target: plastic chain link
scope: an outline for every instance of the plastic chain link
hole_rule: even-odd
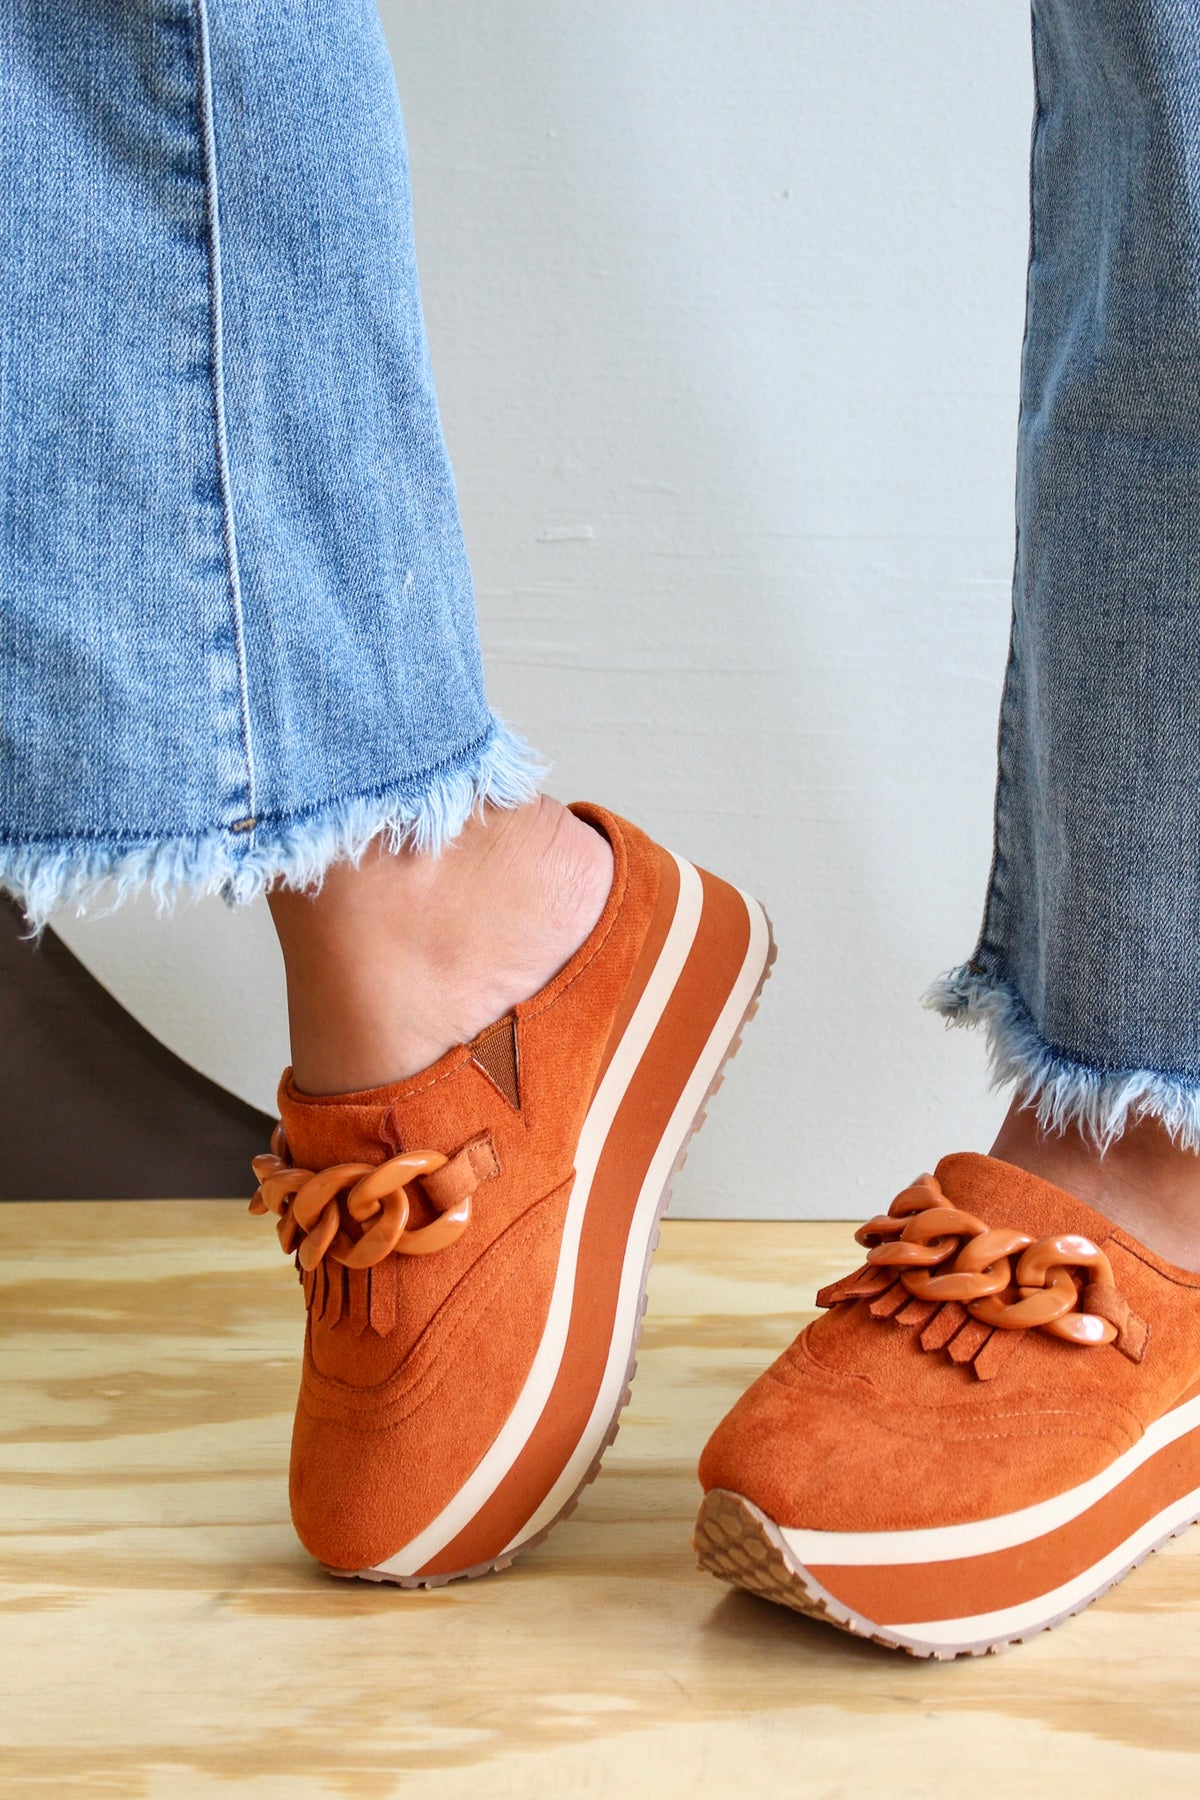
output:
[[[381,1164],[339,1163],[317,1172],[291,1166],[281,1124],[272,1134],[271,1153],[253,1158],[252,1166],[260,1185],[250,1203],[251,1213],[278,1215],[277,1233],[284,1252],[295,1252],[302,1270],[311,1271],[326,1256],[351,1269],[368,1269],[392,1254],[421,1255],[440,1251],[456,1240],[468,1226],[472,1212],[469,1192],[422,1229],[406,1229],[411,1207],[406,1190],[413,1180],[441,1169],[449,1159],[438,1152],[413,1152],[396,1155]],[[342,1204],[349,1218],[366,1229],[352,1237],[342,1220]]]
[[[1036,1240],[1010,1228],[994,1228],[951,1204],[933,1176],[925,1175],[895,1198],[887,1214],[874,1217],[855,1234],[856,1241],[868,1248],[868,1263],[897,1270],[903,1286],[918,1300],[961,1303],[975,1319],[1004,1331],[1035,1328],[1078,1346],[1111,1344],[1118,1329],[1100,1313],[1080,1309],[1081,1297],[1073,1271],[1085,1273],[1082,1301],[1086,1310],[1089,1290],[1115,1287],[1109,1258],[1087,1238],[1070,1234]],[[1004,1298],[1015,1287],[1018,1298]]]

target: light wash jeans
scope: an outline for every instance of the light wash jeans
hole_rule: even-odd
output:
[[[39,921],[58,905],[151,884],[253,896],[272,877],[303,882],[380,831],[433,846],[452,836],[481,797],[512,804],[533,791],[531,759],[487,709],[469,579],[432,385],[417,289],[402,129],[386,52],[370,0],[6,0],[0,12],[0,195],[4,288],[0,372],[0,879]],[[982,937],[972,961],[937,985],[931,1002],[953,1020],[987,1022],[999,1073],[1026,1086],[1049,1122],[1081,1121],[1103,1137],[1143,1110],[1200,1145],[1200,11],[1196,0],[1035,0],[1036,113],[1028,319],[1022,383],[1014,633],[1001,725],[996,854]]]
[[[491,716],[484,694],[472,589],[429,365],[414,259],[406,149],[391,66],[372,0],[2,0],[0,33],[0,877],[38,922],[55,906],[151,884],[161,895],[182,887],[248,899],[275,875],[301,882],[381,829],[429,845],[455,834],[480,798],[511,804],[535,790],[531,758]]]
[[[1103,1143],[1140,1112],[1159,1116],[1192,1148],[1200,1147],[1200,4],[1195,0],[1035,0],[1031,244],[1017,473],[1017,547],[1011,651],[1000,724],[995,856],[981,937],[971,961],[937,985],[930,1001],[952,1020],[987,1023],[997,1075],[1035,1095],[1044,1124],[1082,1123]]]

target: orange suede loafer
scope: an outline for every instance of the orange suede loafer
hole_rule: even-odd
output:
[[[694,1543],[703,1567],[756,1593],[887,1645],[941,1658],[999,1649],[1059,1623],[1097,1598],[1155,1548],[1200,1517],[1200,1276],[1170,1265],[1072,1195],[989,1156],[955,1154],[909,1188],[856,1235],[867,1252],[866,1265],[817,1295],[826,1310],[750,1388],[715,1431],[701,1458],[702,1504]]]
[[[505,1566],[571,1509],[614,1435],[628,1391],[656,1227],[688,1141],[755,1005],[772,956],[769,923],[755,900],[657,846],[633,826],[596,807],[573,809],[611,842],[614,885],[600,920],[582,948],[539,994],[420,1074],[389,1087],[330,1098],[304,1095],[285,1071],[273,1154],[255,1160],[260,1185],[251,1209],[276,1213],[282,1247],[297,1259],[307,1308],[307,1332],[291,1463],[292,1516],[303,1544],[333,1572],[421,1587]]]

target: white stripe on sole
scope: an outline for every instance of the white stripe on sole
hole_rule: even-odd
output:
[[[1200,1399],[1199,1395],[1161,1416],[1149,1426],[1141,1439],[1096,1476],[1056,1496],[1014,1512],[977,1521],[941,1527],[872,1532],[821,1531],[776,1527],[790,1556],[805,1566],[876,1566],[947,1561],[1011,1548],[1043,1535],[1069,1522],[1107,1495],[1150,1458],[1200,1424]]]
[[[626,1385],[647,1272],[651,1242],[673,1166],[754,995],[769,951],[769,930],[763,910],[754,899],[742,893],[751,923],[750,940],[742,968],[666,1127],[643,1180],[628,1237],[606,1365],[590,1417],[562,1474],[537,1511],[501,1553],[510,1554],[552,1522],[582,1484],[603,1447]]]
[[[1200,1487],[1163,1509],[1107,1555],[1075,1578],[1028,1602],[992,1612],[952,1619],[882,1626],[902,1642],[965,1649],[1042,1630],[1102,1592],[1154,1548],[1200,1516]]]
[[[587,1112],[576,1153],[576,1174],[564,1224],[557,1270],[545,1326],[531,1367],[512,1411],[472,1474],[432,1522],[399,1551],[375,1567],[382,1575],[413,1576],[435,1557],[472,1520],[511,1469],[542,1414],[560,1369],[572,1314],[577,1261],[583,1223],[596,1169],[615,1116],[687,962],[699,925],[703,897],[700,876],[691,864],[678,857],[679,889],[674,916],[656,964]]]

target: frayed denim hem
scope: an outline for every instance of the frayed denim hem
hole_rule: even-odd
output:
[[[1071,1060],[1049,1048],[1042,1040],[1023,1001],[1012,987],[968,962],[944,975],[927,991],[922,1003],[956,1026],[982,1025],[987,1033],[993,1088],[1015,1083],[1045,1133],[1058,1134],[1073,1126],[1104,1151],[1134,1122],[1145,1117],[1157,1119],[1183,1149],[1200,1150],[1200,1088],[1181,1077],[1145,1069],[1105,1070]]]
[[[307,814],[280,820],[264,818],[244,833],[219,828],[194,836],[125,844],[102,840],[0,845],[0,887],[21,903],[33,933],[38,935],[54,911],[65,908],[96,915],[109,914],[139,891],[149,889],[163,912],[183,896],[219,895],[233,906],[247,904],[276,882],[291,888],[317,889],[329,865],[345,860],[357,865],[371,841],[382,835],[388,849],[436,852],[451,843],[485,804],[511,809],[534,798],[547,771],[524,743],[496,719],[489,733],[456,764],[433,771],[420,785],[334,801]]]

